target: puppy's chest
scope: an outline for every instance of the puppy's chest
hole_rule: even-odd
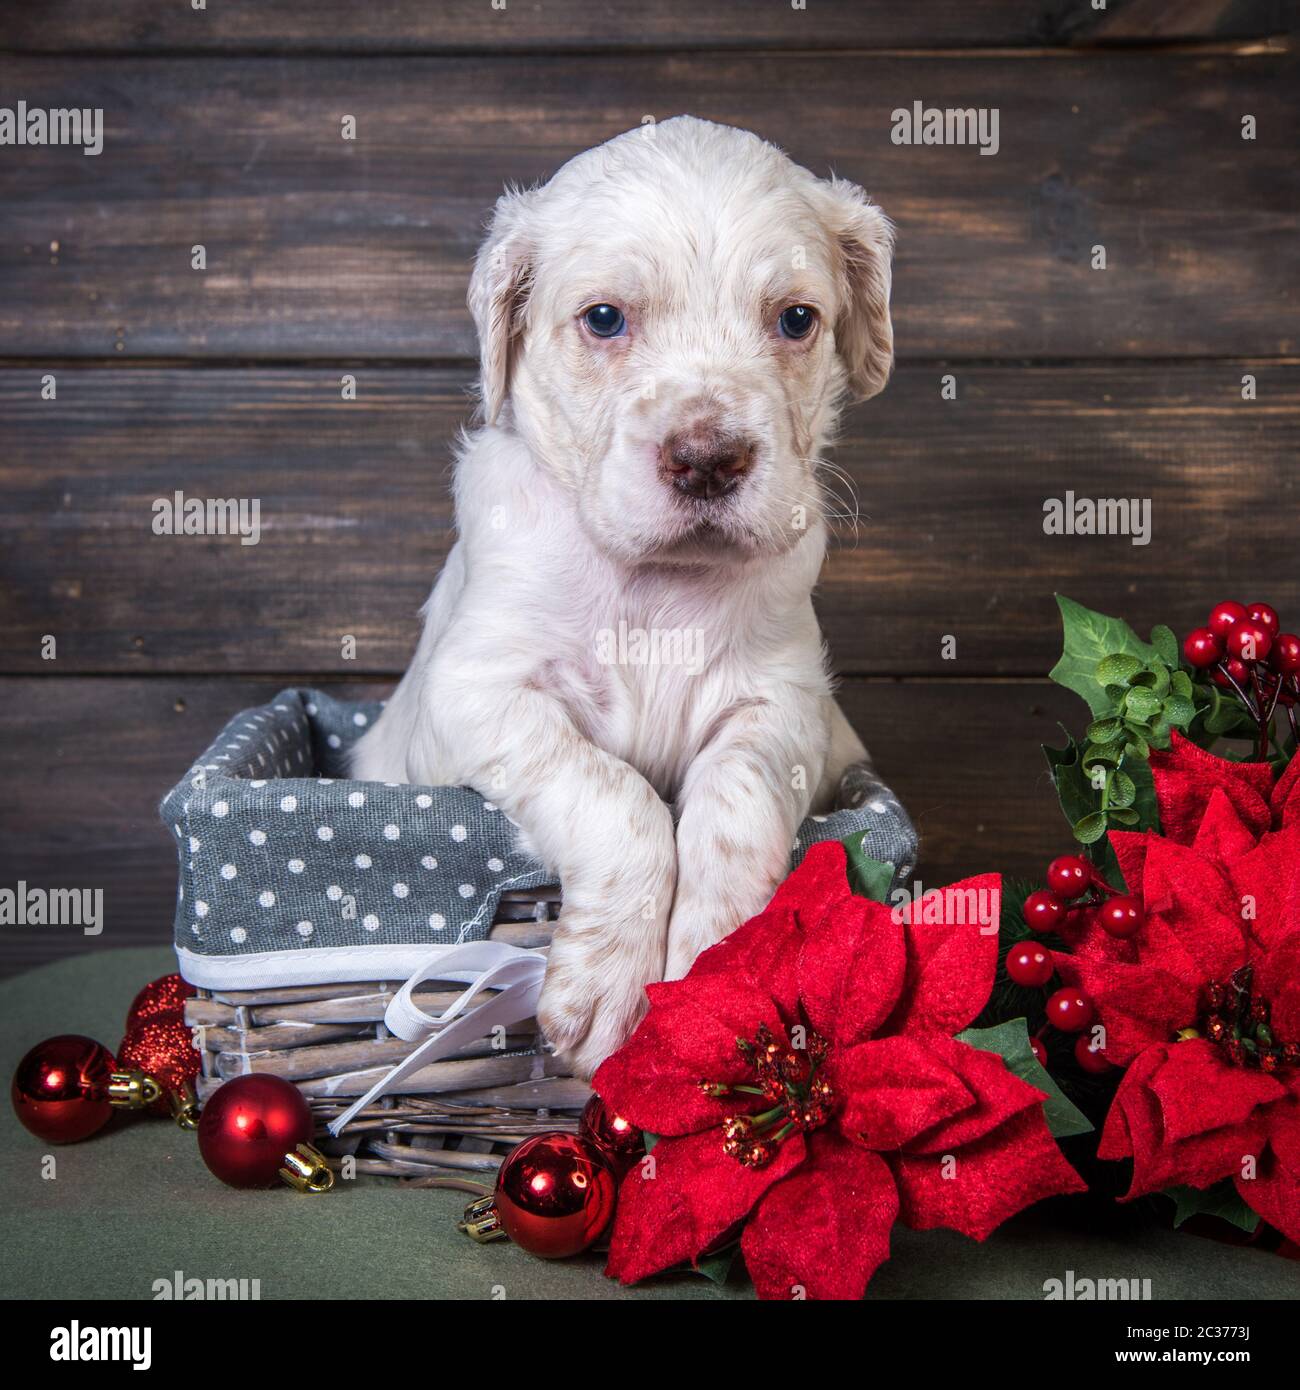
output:
[[[599,747],[637,768],[665,796],[671,797],[695,751],[702,712],[708,702],[708,654],[701,635],[674,629],[641,628],[624,620],[596,630],[590,651],[554,659],[548,664],[547,681],[584,735]]]

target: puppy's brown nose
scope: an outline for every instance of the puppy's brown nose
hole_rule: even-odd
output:
[[[708,427],[696,427],[669,435],[662,448],[663,467],[668,479],[676,489],[692,497],[710,499],[724,495],[735,489],[752,464],[753,446],[747,438]]]

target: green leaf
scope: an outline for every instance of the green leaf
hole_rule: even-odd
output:
[[[1110,784],[1108,796],[1108,808],[1118,810],[1131,807],[1136,799],[1136,788],[1133,780],[1124,770],[1116,770]]]
[[[885,861],[880,861],[867,854],[863,848],[866,834],[854,834],[841,841],[845,847],[848,861],[847,873],[852,892],[879,902],[885,902],[895,875],[895,864]]]
[[[1157,656],[1155,649],[1140,640],[1127,623],[1090,610],[1059,593],[1057,599],[1063,626],[1063,654],[1050,673],[1051,679],[1081,696],[1087,703],[1094,717],[1102,717],[1113,712],[1114,701],[1105,693],[1106,681],[1098,681],[1096,674],[1098,663],[1113,654],[1122,653],[1136,658],[1142,666]]]
[[[1118,765],[1122,756],[1122,752],[1116,745],[1100,746],[1090,744],[1084,751],[1081,760],[1081,766],[1087,771],[1099,764],[1113,767]]]
[[[1187,672],[1180,670],[1174,670],[1171,676],[1171,686],[1175,693],[1189,699],[1193,699],[1193,684]]]
[[[1108,744],[1118,739],[1124,731],[1124,724],[1117,718],[1092,721],[1086,732],[1087,738],[1092,742],[1098,744]]]
[[[1174,1227],[1180,1226],[1193,1215],[1203,1214],[1218,1217],[1249,1233],[1256,1231],[1260,1218],[1242,1199],[1230,1181],[1224,1180],[1202,1191],[1190,1187],[1180,1186],[1168,1188],[1163,1193],[1175,1202]]]
[[[1151,629],[1151,643],[1164,663],[1171,668],[1177,667],[1180,659],[1181,652],[1177,637],[1169,627],[1159,623]]]
[[[1135,797],[1132,808],[1138,815],[1137,826],[1142,829],[1159,830],[1159,814],[1153,779],[1149,765],[1145,760],[1126,763],[1125,769],[1132,778],[1135,788]]]
[[[1094,1128],[1084,1115],[1067,1099],[1048,1072],[1038,1063],[1030,1045],[1026,1020],[1021,1017],[988,1028],[969,1028],[956,1036],[955,1040],[984,1051],[1000,1055],[1011,1072],[1047,1095],[1043,1103],[1044,1117],[1053,1136],[1059,1138],[1089,1132]]]
[[[1149,747],[1144,736],[1137,728],[1130,724],[1128,728],[1128,740],[1125,746],[1125,752],[1127,757],[1144,760],[1149,756]]]
[[[1143,671],[1143,662],[1136,657],[1122,652],[1116,652],[1103,658],[1097,665],[1095,673],[1096,680],[1102,685],[1114,684],[1123,686],[1128,684]]]
[[[1108,820],[1128,828],[1136,827],[1140,821],[1138,812],[1130,808],[1112,808],[1108,810]]]
[[[1196,711],[1191,699],[1172,693],[1164,702],[1163,709],[1163,718],[1171,725],[1181,728],[1185,728],[1195,716]]]
[[[700,1257],[694,1265],[695,1270],[718,1286],[726,1283],[739,1249],[739,1243],[734,1243],[717,1252]]]
[[[1146,721],[1161,713],[1161,701],[1155,693],[1142,687],[1136,687],[1129,690],[1125,698],[1125,707],[1128,714],[1139,720]]]
[[[1098,811],[1090,813],[1074,823],[1072,828],[1075,839],[1084,844],[1091,844],[1099,840],[1106,831],[1107,821],[1106,814]]]

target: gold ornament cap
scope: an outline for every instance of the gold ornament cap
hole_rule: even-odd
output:
[[[322,1193],[330,1190],[334,1186],[335,1176],[324,1156],[311,1144],[304,1142],[298,1144],[295,1150],[284,1155],[283,1166],[277,1171],[280,1179],[295,1190],[306,1193]]]
[[[506,1233],[502,1227],[496,1210],[494,1194],[487,1194],[476,1199],[466,1207],[463,1218],[457,1225],[457,1229],[463,1232],[479,1243],[485,1243],[505,1237]]]
[[[112,1072],[107,1089],[107,1096],[110,1104],[115,1108],[137,1110],[148,1108],[162,1098],[163,1091],[156,1079],[140,1070],[122,1072]]]

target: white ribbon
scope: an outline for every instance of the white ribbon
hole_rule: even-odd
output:
[[[357,1114],[417,1070],[490,1033],[496,1026],[506,1026],[535,1016],[546,967],[546,957],[542,952],[489,941],[476,941],[433,956],[411,976],[386,1007],[385,1024],[394,1035],[405,1040],[426,1039],[327,1127],[335,1138]],[[470,979],[469,987],[439,1015],[430,1015],[413,1003],[413,990],[428,979]],[[464,1012],[470,1000],[485,988],[499,991],[469,1012]]]

